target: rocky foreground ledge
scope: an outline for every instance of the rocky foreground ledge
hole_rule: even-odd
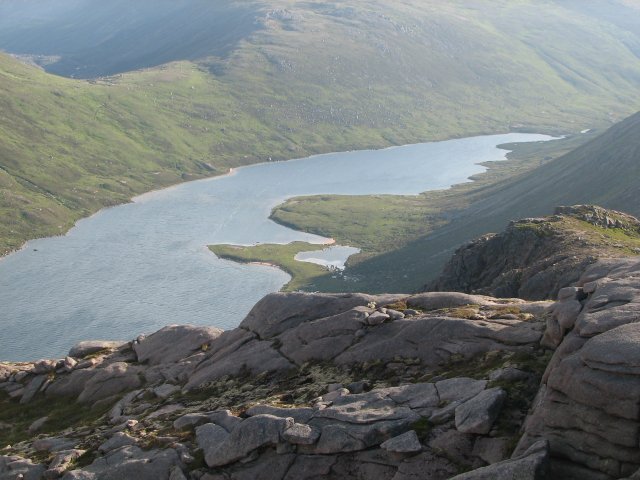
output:
[[[561,289],[558,302],[533,302],[454,293],[428,293],[411,296],[273,294],[260,301],[237,329],[225,332],[207,327],[171,326],[128,343],[84,342],[74,347],[65,359],[0,365],[0,441],[11,444],[0,450],[0,479],[201,479],[205,480],[300,479],[578,479],[640,478],[640,259],[603,260],[588,268],[574,287]]]

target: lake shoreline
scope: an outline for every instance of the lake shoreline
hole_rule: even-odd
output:
[[[285,199],[302,195],[325,194],[369,195],[415,195],[426,190],[447,188],[487,169],[478,163],[490,160],[503,161],[507,152],[495,146],[508,142],[534,142],[551,140],[547,135],[512,134],[409,145],[402,147],[344,153],[267,163],[235,169],[226,175],[189,182],[148,193],[118,208],[108,208],[81,221],[63,237],[34,240],[22,251],[0,261],[0,301],[5,307],[2,325],[7,333],[0,341],[0,358],[29,359],[33,344],[48,344],[49,356],[61,355],[68,346],[49,339],[55,334],[73,340],[91,338],[121,338],[174,323],[212,324],[223,329],[233,328],[259,299],[268,293],[280,290],[290,279],[288,274],[276,269],[251,268],[222,261],[204,249],[206,245],[226,244],[247,245],[284,244],[294,241],[307,242],[306,251],[317,251],[334,243],[330,235],[316,236],[285,228],[268,219],[271,210]],[[296,261],[293,253],[287,260],[306,270],[315,279],[332,273],[315,263]],[[270,259],[256,258],[250,260],[278,264]],[[331,262],[338,260],[332,254],[325,259]],[[335,238],[340,244],[358,246]],[[292,283],[291,290],[300,288]]]
[[[28,243],[34,240],[61,237],[65,236],[81,222],[109,209],[136,202],[136,199],[192,182],[211,180],[225,177],[234,174],[240,169],[261,165],[283,163],[334,154],[365,151],[373,152],[400,148],[410,145],[429,143],[436,143],[477,137],[523,133],[539,134],[553,136],[558,135],[557,131],[537,132],[526,128],[522,129],[491,132],[473,132],[463,135],[456,135],[440,139],[429,139],[401,145],[389,145],[378,148],[371,147],[360,149],[356,146],[351,149],[340,152],[332,150],[303,157],[295,157],[270,161],[263,161],[229,168],[228,172],[214,173],[191,179],[185,179],[136,194],[125,201],[115,203],[111,205],[103,206],[87,215],[78,217],[66,230],[55,233],[27,238],[20,247],[0,253],[0,262],[9,256],[28,248]]]

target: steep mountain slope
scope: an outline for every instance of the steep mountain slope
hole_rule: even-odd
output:
[[[104,206],[125,202],[138,193],[181,181],[227,171],[228,167],[263,160],[267,153],[286,155],[288,145],[271,129],[253,123],[253,117],[241,109],[236,101],[207,73],[191,64],[182,63],[121,77],[118,81],[80,82],[52,76],[0,54],[0,254],[19,246],[28,238],[65,232],[78,218],[92,213]]]
[[[489,188],[489,194],[470,209],[470,213],[477,214],[490,211],[495,215],[504,210],[514,217],[522,216],[526,211],[530,215],[537,215],[549,210],[555,205],[570,203],[596,203],[607,207],[626,211],[635,215],[640,215],[640,185],[637,181],[640,176],[640,113],[636,113],[613,127],[598,137],[561,158],[520,178]]]
[[[377,277],[374,290],[392,285],[392,291],[400,283],[405,289],[420,288],[416,283],[407,282],[402,279],[421,272],[424,283],[435,278],[453,250],[466,241],[490,231],[500,231],[511,219],[546,215],[552,212],[555,206],[585,203],[594,203],[636,215],[640,215],[640,185],[637,180],[640,176],[640,112],[611,128],[600,136],[564,156],[519,177],[471,192],[466,199],[471,206],[451,214],[447,224],[397,250],[361,263],[354,267],[351,273],[368,276],[367,272],[385,269],[390,273],[383,278]]]
[[[193,60],[215,55],[223,56],[231,51],[239,41],[259,27],[256,21],[256,4],[199,0],[177,2],[170,0],[138,0],[134,2],[119,0],[104,2],[89,0],[63,0],[52,2],[26,0],[3,0],[0,4],[0,45],[7,51],[31,55],[53,73],[74,78],[90,78],[156,66],[178,60]]]
[[[137,193],[181,180],[225,171],[228,167],[271,159],[285,159],[321,152],[383,146],[475,134],[516,130],[564,132],[605,125],[631,113],[632,105],[640,103],[637,16],[628,14],[627,1],[595,0],[595,4],[608,6],[610,14],[602,19],[577,5],[565,6],[563,1],[545,3],[543,16],[538,2],[477,1],[444,3],[433,0],[401,2],[351,0],[339,3],[274,0],[267,2],[207,2],[191,0],[180,2],[65,0],[53,3],[36,0],[0,0],[0,46],[16,54],[48,56],[43,65],[52,72],[89,77],[106,73],[118,75],[89,82],[73,81],[45,74],[0,56],[0,153],[4,192],[0,200],[0,253],[18,247],[25,239],[65,231],[75,220],[104,206],[124,201]],[[149,70],[120,74],[123,70],[152,66]]]
[[[640,174],[640,113],[633,115],[586,143],[578,136],[560,141],[528,146],[505,146],[517,149],[511,162],[494,164],[489,172],[478,177],[475,182],[463,184],[445,191],[431,192],[416,197],[388,196],[351,197],[341,196],[315,196],[292,199],[277,207],[271,215],[274,220],[292,227],[334,238],[340,243],[362,248],[365,254],[350,260],[344,278],[327,275],[314,281],[315,288],[324,291],[416,291],[438,276],[442,267],[457,247],[490,231],[501,231],[512,219],[549,215],[559,205],[595,203],[636,215],[640,213],[640,188],[637,181]],[[508,178],[496,182],[495,177],[501,175]],[[557,156],[558,152],[566,151],[574,145],[566,154]],[[541,166],[531,168],[533,162]]]

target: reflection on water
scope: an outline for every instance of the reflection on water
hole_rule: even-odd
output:
[[[360,252],[360,249],[352,247],[336,245],[321,250],[302,252],[298,253],[294,258],[299,261],[317,264],[335,270],[344,270],[345,266],[345,263],[350,256]]]

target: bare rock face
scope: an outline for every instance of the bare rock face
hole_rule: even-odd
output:
[[[118,362],[101,369],[86,382],[82,391],[78,397],[78,401],[89,403],[111,397],[120,393],[138,388],[142,383],[139,374],[142,369],[123,362]]]
[[[492,298],[479,295],[472,295],[451,291],[447,292],[429,292],[415,295],[410,298],[407,303],[409,307],[418,308],[422,310],[434,310],[458,307],[469,305],[488,305],[495,304]]]
[[[147,337],[141,339],[133,344],[133,348],[137,355],[139,362],[147,362],[151,365],[156,365],[176,362],[191,355],[196,352],[208,348],[211,343],[223,333],[221,329],[209,327],[199,327],[187,325],[171,325],[160,330]]]
[[[80,469],[67,472],[61,479],[66,480],[118,480],[127,479],[152,480],[169,479],[170,472],[174,466],[179,464],[179,456],[174,449],[144,451],[135,446],[125,446],[97,459],[90,466]]]
[[[547,327],[543,336],[542,345],[549,348],[556,348],[563,340],[567,332],[571,331],[575,325],[578,316],[582,311],[583,306],[581,302],[586,296],[584,290],[580,288],[565,288],[560,291],[557,302],[549,309],[549,318],[547,321]]]
[[[35,464],[30,460],[17,456],[0,456],[0,478],[10,480],[8,479],[40,480],[45,471],[45,467],[42,465]]]
[[[119,348],[97,350],[86,359],[0,365],[0,389],[15,401],[29,404],[45,396],[53,403],[79,401],[87,412],[94,403],[108,412],[90,423],[15,444],[0,459],[0,478],[109,480],[123,478],[181,480],[298,480],[375,478],[380,480],[463,479],[631,479],[640,469],[640,313],[640,259],[604,260],[587,269],[576,285],[559,290],[557,303],[534,302],[455,293],[428,293],[410,296],[275,294],[267,296],[237,329],[222,333],[214,329],[172,326]],[[53,414],[38,427],[48,432],[58,419]],[[42,458],[48,454],[47,465],[38,465],[27,458]],[[41,411],[25,427],[44,417]],[[543,353],[540,343],[555,352]]]
[[[207,464],[213,464],[217,457],[212,457],[229,436],[229,432],[220,426],[212,423],[208,423],[201,426],[196,429],[196,437],[197,443],[204,453]]]
[[[500,310],[510,306],[519,312],[536,306],[519,300],[511,303],[497,303],[495,299],[459,294],[428,293],[408,297],[398,296],[329,295],[319,294],[289,294],[278,293],[268,295],[253,310],[238,329],[225,333],[213,342],[207,354],[208,358],[196,367],[186,386],[188,390],[229,375],[237,375],[243,368],[254,374],[267,370],[280,371],[292,370],[310,361],[334,362],[342,366],[373,361],[390,361],[397,357],[418,358],[427,366],[437,366],[448,362],[452,356],[471,357],[492,350],[516,351],[530,348],[539,341],[542,333],[541,324],[517,317],[513,319],[478,317],[474,319],[447,317],[445,313],[394,318],[376,308],[390,301],[405,301],[409,306],[440,311],[449,307],[466,305],[470,303]],[[377,316],[382,319],[371,324],[367,319]]]
[[[107,350],[114,350],[123,347],[127,342],[107,341],[81,341],[69,350],[69,357],[76,358],[82,358],[88,355]]]
[[[640,430],[640,411],[637,404],[640,393],[640,270],[640,258],[601,261],[587,270],[578,284],[578,294],[584,292],[580,312],[570,309],[570,321],[554,312],[544,337],[546,344],[557,348],[548,368],[533,411],[525,425],[525,433],[516,451],[519,454],[539,439],[548,439],[553,459],[551,463],[553,478],[620,478],[630,476],[640,468],[640,457],[637,437]],[[567,295],[559,303],[573,302],[572,296]]]
[[[313,445],[318,440],[320,433],[308,425],[295,423],[283,432],[282,438],[292,444],[299,445]]]
[[[336,357],[335,362],[346,365],[360,362],[380,360],[390,361],[400,352],[408,357],[420,358],[425,365],[435,366],[447,363],[453,355],[469,358],[488,351],[497,350],[517,350],[537,342],[541,333],[537,324],[516,321],[509,325],[496,321],[463,319],[442,316],[405,319],[382,325]]]
[[[269,295],[257,303],[240,325],[241,328],[254,332],[261,339],[272,338],[302,323],[314,320],[333,316],[359,306],[366,306],[375,299],[369,295],[355,294],[332,295],[326,294],[319,294],[311,295],[300,293],[286,293],[275,296]],[[389,298],[388,303],[394,300]]]
[[[549,451],[547,441],[539,441],[517,457],[463,474],[455,476],[450,480],[499,480],[503,479],[532,480],[544,480],[548,478],[549,458]]]
[[[411,430],[411,431],[404,433],[386,441],[381,444],[380,447],[385,450],[394,453],[413,453],[420,452],[423,448],[415,431]]]
[[[506,397],[506,393],[501,388],[492,388],[481,393],[457,407],[455,411],[455,421],[457,430],[464,433],[488,434],[499,414],[503,403]]]
[[[223,439],[219,438],[219,442],[208,446],[205,452],[205,460],[210,467],[219,467],[235,462],[244,458],[251,452],[259,448],[269,445],[275,446],[279,443],[284,431],[294,426],[293,418],[284,418],[268,415],[257,415],[246,420]],[[204,429],[206,425],[199,428]]]
[[[98,450],[103,453],[107,453],[122,447],[136,444],[136,439],[127,434],[123,432],[116,432],[111,438],[99,446]]]
[[[267,371],[285,371],[294,368],[293,364],[286,358],[273,346],[273,342],[258,340],[254,334],[241,329],[236,329],[225,333],[213,342],[209,352],[207,358],[198,365],[194,373],[190,376],[185,388],[192,389],[226,376],[234,376],[247,371],[255,374]]]
[[[458,291],[483,294],[499,297],[514,297],[535,300],[554,298],[562,288],[576,285],[583,271],[599,259],[627,255],[621,245],[603,240],[603,233],[610,229],[625,232],[637,239],[640,232],[640,221],[630,215],[589,205],[579,205],[568,207],[558,207],[554,216],[519,220],[511,223],[503,233],[483,236],[458,249],[441,274],[427,289],[433,291]]]

